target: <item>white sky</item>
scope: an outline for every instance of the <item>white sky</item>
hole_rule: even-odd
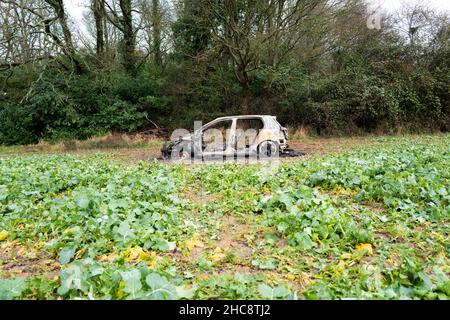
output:
[[[387,10],[389,12],[394,12],[400,8],[404,3],[412,3],[412,4],[416,3],[441,11],[445,11],[450,12],[450,0],[414,0],[410,1],[404,0],[369,0],[367,1],[376,7],[379,6],[383,9]]]
[[[73,18],[76,20],[80,21],[82,19],[83,15],[83,11],[87,9],[88,8],[83,8],[87,5],[85,0],[64,0],[67,10],[67,11],[71,16]]]

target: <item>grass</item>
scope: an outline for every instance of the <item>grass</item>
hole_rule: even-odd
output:
[[[25,154],[60,154],[71,153],[88,152],[92,153],[99,152],[108,152],[113,150],[152,149],[150,150],[160,149],[164,142],[165,141],[152,135],[137,134],[133,135],[111,133],[107,135],[96,137],[81,141],[79,140],[70,140],[54,143],[42,141],[35,145],[17,146],[0,146],[0,154],[4,155]]]

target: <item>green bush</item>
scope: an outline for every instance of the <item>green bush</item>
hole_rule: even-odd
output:
[[[71,139],[83,139],[108,132],[132,132],[143,128],[148,122],[146,118],[148,113],[151,109],[140,100],[140,96],[151,94],[156,91],[155,85],[151,80],[135,79],[123,75],[115,74],[98,77],[86,75],[73,77],[69,81],[60,75],[49,72],[43,76],[41,80],[34,84],[34,89],[29,98],[15,104],[9,103],[0,107],[0,144],[26,144],[35,143],[42,139],[53,141]],[[161,108],[166,107],[162,103]],[[155,99],[165,99],[156,97]]]

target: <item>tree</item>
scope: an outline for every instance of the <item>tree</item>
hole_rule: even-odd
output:
[[[224,48],[233,61],[235,74],[242,90],[242,112],[247,114],[250,110],[250,82],[249,73],[259,68],[263,62],[270,66],[279,64],[288,53],[294,50],[304,31],[301,27],[316,7],[324,1],[318,0],[305,1],[265,0],[253,1],[249,0],[231,1],[218,1],[208,0],[204,8],[205,12],[203,16],[208,20],[214,41]]]
[[[193,58],[203,54],[211,44],[212,40],[208,19],[203,15],[209,13],[204,9],[207,4],[206,4],[205,0],[182,0],[176,4],[176,9],[177,19],[173,22],[172,26],[173,40],[176,54],[178,54],[183,58]]]
[[[85,72],[83,63],[77,53],[73,40],[72,33],[69,27],[64,5],[63,0],[25,1],[27,0],[3,0],[4,4],[9,5],[17,12],[27,12],[35,17],[32,19],[36,19],[37,25],[27,26],[23,26],[24,34],[21,38],[22,43],[27,43],[27,39],[30,34],[43,34],[57,46],[69,60],[72,64],[76,73],[81,74]],[[59,62],[64,68],[69,69],[63,62]],[[42,56],[38,59],[44,59],[49,57]],[[27,49],[21,49],[22,52],[26,53]]]
[[[136,34],[138,30],[134,28],[133,21],[134,23],[133,14],[134,9],[132,0],[119,0],[119,9],[116,9],[114,5],[110,5],[106,0],[104,3],[109,10],[107,13],[107,18],[115,27],[119,29],[123,37],[121,42],[122,64],[126,71],[131,74],[135,74],[137,70],[136,38]]]
[[[106,28],[106,13],[105,9],[104,0],[92,0],[92,9],[94,17],[95,22],[96,34],[96,49],[97,59],[100,66],[102,65],[105,58],[106,45],[105,42],[105,37],[107,33]]]
[[[153,45],[154,63],[157,65],[162,65],[163,61],[162,60],[162,54],[161,50],[162,40],[162,18],[160,2],[159,0],[152,0],[152,13],[151,15],[152,19],[153,41]]]
[[[71,31],[68,25],[67,17],[64,5],[63,0],[44,0],[54,9],[55,17],[50,19],[44,20],[45,33],[51,37],[60,47],[70,60],[71,60],[75,67],[75,69],[78,74],[82,74],[84,72],[84,68],[82,63],[77,55],[75,48]],[[56,34],[51,31],[51,23],[54,21],[58,21],[61,27],[64,41],[60,39]]]

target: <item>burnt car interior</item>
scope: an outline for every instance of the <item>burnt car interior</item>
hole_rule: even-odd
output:
[[[209,150],[224,151],[227,149],[227,141],[229,141],[229,135],[232,127],[233,121],[231,120],[223,120],[208,127],[204,129],[202,140],[203,149],[204,151],[207,147]],[[215,134],[216,130],[221,132],[222,139],[216,139],[218,138]]]
[[[254,118],[256,119],[238,119],[236,126],[236,150],[248,149],[255,143],[257,138],[260,133],[260,131],[264,128],[264,124],[261,119]]]

